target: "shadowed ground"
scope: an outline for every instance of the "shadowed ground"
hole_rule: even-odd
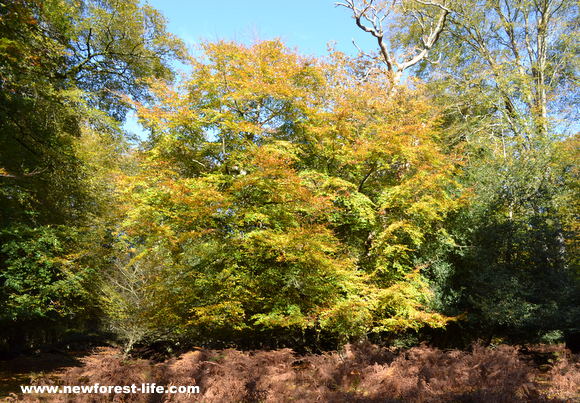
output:
[[[104,402],[111,401],[136,402],[183,402],[192,401],[215,402],[280,402],[285,401],[308,402],[320,401],[337,402],[502,402],[547,401],[558,402],[575,401],[580,395],[580,356],[572,354],[562,346],[534,346],[516,347],[510,346],[484,347],[476,345],[469,351],[450,350],[446,351],[423,346],[404,350],[386,349],[369,344],[349,345],[343,353],[328,353],[320,355],[297,355],[290,349],[267,351],[210,350],[200,349],[160,362],[125,357],[118,349],[105,347],[96,349],[89,355],[72,361],[73,365],[27,381],[32,384],[43,385],[51,384],[72,385],[82,384],[125,385],[155,382],[159,385],[198,385],[201,391],[200,395],[127,395],[25,396],[12,394],[9,400],[26,401],[49,401]],[[24,379],[25,373],[20,371],[20,378],[11,380],[15,383]]]

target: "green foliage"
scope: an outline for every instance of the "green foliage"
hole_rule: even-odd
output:
[[[416,267],[423,242],[433,239],[428,233],[440,227],[446,214],[459,206],[452,191],[458,187],[451,177],[454,167],[437,148],[437,126],[428,121],[435,116],[418,93],[403,93],[395,100],[389,99],[378,84],[369,83],[363,90],[352,85],[347,60],[336,57],[333,65],[325,65],[290,52],[275,40],[246,47],[230,43],[204,44],[205,55],[194,61],[192,74],[177,89],[162,82],[153,83],[157,105],[137,105],[143,123],[153,130],[147,149],[135,155],[140,164],[136,173],[120,179],[125,217],[120,231],[125,246],[135,249],[135,256],[125,262],[121,272],[141,270],[147,282],[138,288],[152,293],[143,299],[152,303],[151,309],[140,310],[134,323],[156,323],[143,333],[155,338],[155,333],[188,334],[205,341],[212,335],[281,328],[290,333],[311,329],[331,333],[343,341],[373,332],[398,332],[430,326],[442,326],[450,319],[429,310],[430,291]],[[130,297],[124,304],[121,288],[137,288],[134,280],[126,276],[127,285],[116,287],[120,299],[103,301],[113,320],[118,304],[137,308]],[[320,159],[331,154],[334,161]]]
[[[515,339],[536,338],[549,331],[571,327],[577,321],[576,296],[579,290],[574,257],[577,253],[574,249],[575,229],[569,226],[571,221],[567,204],[560,204],[564,196],[568,202],[578,199],[569,185],[578,179],[571,169],[574,159],[564,161],[553,145],[545,145],[535,155],[528,151],[526,160],[501,158],[497,163],[502,167],[494,166],[492,157],[486,159],[486,165],[472,168],[471,173],[478,182],[479,188],[472,205],[458,219],[456,230],[461,231],[462,242],[467,245],[455,268],[453,287],[462,287],[459,306],[471,312],[471,325],[478,328],[485,324],[483,332],[507,334]]]
[[[414,47],[417,63],[409,67],[423,79],[433,102],[441,106],[443,141],[447,144],[446,151],[460,154],[464,162],[456,178],[464,187],[465,204],[451,215],[441,228],[429,232],[440,241],[427,246],[422,234],[411,227],[404,234],[412,244],[424,244],[423,254],[431,268],[427,273],[436,291],[436,305],[449,315],[467,314],[463,323],[464,339],[502,335],[519,341],[540,339],[544,335],[574,327],[579,320],[577,307],[580,288],[577,257],[577,214],[571,213],[578,205],[577,172],[574,166],[577,155],[574,123],[577,119],[578,2],[567,0],[525,1],[521,2],[486,0],[469,2],[442,0],[429,2],[378,2],[358,1],[340,3],[362,18],[359,22],[377,28],[389,12],[393,22],[391,29],[373,33],[386,48],[380,50],[389,70],[389,57],[409,54],[392,50]],[[427,43],[439,16],[444,16],[442,30],[431,48]],[[389,244],[380,255],[405,257],[406,249]],[[423,187],[416,183],[404,193],[399,192],[397,200],[406,201]],[[361,57],[360,64],[383,69]],[[394,225],[392,234],[387,231],[389,241],[400,232]],[[445,197],[437,197],[430,202],[442,202]]]
[[[75,252],[79,234],[76,230],[62,226],[55,227],[47,226],[32,228],[22,226],[5,229],[0,236],[2,240],[1,256],[5,266],[0,276],[2,284],[2,304],[4,308],[0,320],[7,321],[23,321],[45,319],[69,319],[80,312],[94,309],[87,286],[95,277],[94,270],[78,262],[84,260]]]
[[[55,22],[55,29],[65,38],[67,50],[65,62],[59,66],[58,76],[78,87],[87,93],[90,104],[122,121],[127,109],[121,98],[122,94],[138,99],[145,99],[148,95],[148,85],[143,81],[153,77],[163,79],[171,78],[173,74],[169,66],[169,62],[184,57],[184,48],[182,42],[173,35],[165,31],[165,19],[158,11],[148,5],[142,5],[136,0],[121,1],[117,0],[94,1],[53,0],[43,3],[43,9],[51,20]]]
[[[189,73],[175,81],[169,63],[186,60],[183,43],[165,31],[165,19],[155,10],[134,0],[17,0],[0,5],[0,324],[10,329],[0,335],[3,348],[17,342],[29,347],[50,339],[48,333],[102,324],[130,346],[157,339],[233,343],[250,337],[258,343],[275,334],[283,343],[319,343],[322,338],[340,343],[367,337],[416,340],[426,328],[443,328],[453,319],[466,338],[504,336],[512,340],[555,340],[578,322],[580,294],[578,263],[578,140],[567,127],[575,99],[576,4],[567,0],[517,3],[479,0],[475,10],[460,2],[346,2],[355,15],[361,3],[366,16],[393,12],[392,37],[374,33],[399,50],[421,42],[428,51],[411,64],[387,66],[387,73],[362,56],[353,59],[333,50],[326,60],[301,56],[276,40],[244,45],[228,42],[203,43]],[[137,147],[130,147],[120,127],[128,109],[134,107],[151,136]],[[414,67],[427,82],[397,86],[404,70]],[[442,20],[436,40],[429,45],[421,34]],[[428,54],[441,56],[441,64],[426,64]],[[46,334],[34,335],[32,328],[41,322]]]
[[[115,206],[112,178],[120,168],[126,146],[119,121],[127,107],[121,102],[119,90],[140,99],[147,94],[147,84],[138,81],[147,77],[170,78],[168,59],[182,50],[179,41],[165,33],[163,19],[149,7],[139,7],[137,2],[17,0],[0,4],[0,219],[1,241],[0,266],[1,324],[6,329],[0,336],[2,343],[20,333],[22,337],[7,342],[26,348],[36,342],[28,337],[36,332],[29,324],[44,320],[46,335],[72,328],[80,328],[96,320],[100,270],[109,263],[108,248],[111,242],[107,226],[111,224]]]

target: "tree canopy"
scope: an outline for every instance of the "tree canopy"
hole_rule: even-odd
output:
[[[365,337],[386,343],[431,340],[444,333],[461,346],[477,338],[513,341],[556,341],[578,329],[580,293],[577,248],[578,197],[577,142],[574,123],[577,97],[577,3],[568,0],[459,2],[410,0],[390,2],[367,0],[339,2],[354,18],[355,27],[376,38],[377,48],[352,57],[331,49],[325,58],[306,57],[277,39],[244,44],[229,41],[203,42],[194,56],[188,54],[181,40],[167,32],[161,13],[135,0],[17,0],[0,6],[0,314],[2,350],[27,348],[61,339],[71,332],[110,332],[129,347],[156,341],[258,347],[271,344],[322,350]],[[149,136],[135,142],[121,128],[128,111],[133,109]],[[189,64],[187,73],[174,73],[175,60]]]

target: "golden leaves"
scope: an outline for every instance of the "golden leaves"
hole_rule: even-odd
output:
[[[439,230],[447,214],[457,206],[453,176],[455,163],[439,149],[437,113],[419,91],[386,92],[376,79],[357,84],[347,59],[335,59],[334,65],[304,58],[285,48],[278,40],[247,46],[228,42],[204,43],[204,56],[193,61],[193,73],[176,88],[160,82],[153,86],[158,101],[148,107],[138,106],[141,117],[154,132],[148,149],[138,156],[140,165],[137,173],[122,180],[127,207],[124,225],[128,234],[145,239],[152,251],[160,245],[170,243],[175,267],[166,270],[192,273],[190,298],[197,303],[186,325],[229,326],[238,329],[248,326],[310,326],[318,321],[341,334],[355,335],[370,331],[393,331],[445,324],[446,317],[428,311],[429,291],[413,263],[424,242]],[[231,294],[220,279],[223,273],[236,282]],[[204,250],[205,241],[222,246],[206,257]],[[204,296],[200,284],[218,294]],[[345,313],[351,308],[357,311],[351,319]]]

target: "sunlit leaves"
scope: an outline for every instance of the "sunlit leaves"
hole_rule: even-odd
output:
[[[446,215],[457,208],[457,186],[452,177],[456,163],[438,149],[437,115],[419,92],[402,91],[393,99],[378,79],[357,83],[350,60],[336,56],[326,62],[303,58],[285,48],[279,41],[270,41],[248,46],[225,42],[203,44],[204,55],[192,61],[193,72],[175,87],[163,82],[151,83],[157,100],[151,105],[136,105],[143,123],[153,131],[146,150],[138,155],[137,173],[122,178],[124,207],[123,236],[140,251],[145,260],[171,259],[157,269],[168,282],[153,279],[152,287],[165,295],[160,302],[168,317],[177,314],[180,331],[193,332],[283,327],[292,329],[321,328],[342,338],[357,337],[373,331],[399,332],[424,326],[442,326],[448,319],[429,310],[430,290],[415,267],[424,241],[438,239],[430,234],[441,231]]]

